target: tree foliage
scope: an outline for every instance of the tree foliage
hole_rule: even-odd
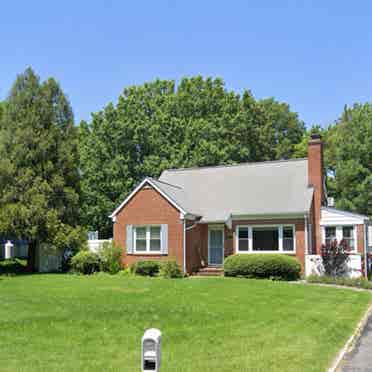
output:
[[[336,206],[343,209],[372,216],[372,103],[356,104],[352,107],[345,107],[343,114],[337,122],[329,128],[327,140],[326,155],[327,166],[333,176],[328,178],[328,186],[330,195],[334,196],[336,201]]]
[[[4,105],[0,128],[0,233],[27,239],[30,245],[30,255],[34,254],[36,246],[43,243],[48,244],[58,249],[68,246],[76,246],[81,238],[81,230],[78,225],[79,215],[79,188],[77,131],[73,123],[73,115],[69,102],[56,81],[49,79],[41,83],[39,78],[29,67],[24,73],[18,76]],[[29,258],[32,266],[34,257]]]
[[[80,165],[82,173],[82,214],[89,229],[99,230],[103,237],[112,235],[112,230],[108,215],[144,176],[158,177],[164,169],[169,168],[212,165],[265,160],[290,157],[294,151],[293,143],[301,140],[304,130],[303,123],[299,121],[296,114],[290,112],[288,105],[282,104],[272,100],[257,102],[249,91],[244,91],[241,96],[233,92],[227,91],[221,79],[203,78],[199,76],[191,78],[183,78],[176,88],[174,81],[158,80],[143,85],[126,88],[120,97],[116,106],[109,104],[101,111],[93,115],[91,123],[82,122],[80,126]]]
[[[267,151],[266,156],[269,160],[278,159],[287,159],[295,157],[296,145],[301,142],[306,131],[304,122],[300,120],[297,113],[291,111],[288,104],[275,101],[273,98],[270,98],[259,101],[267,117],[266,124]]]

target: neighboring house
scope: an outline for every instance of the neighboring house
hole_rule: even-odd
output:
[[[320,254],[321,246],[327,239],[347,239],[356,255],[364,254],[366,247],[366,227],[367,217],[327,207],[324,186],[323,159],[323,146],[320,136],[313,135],[308,145],[308,158],[279,161],[273,161],[222,166],[167,170],[162,173],[159,179],[145,178],[110,216],[114,222],[114,241],[124,248],[123,263],[129,266],[139,260],[152,259],[168,260],[175,259],[186,273],[192,273],[203,267],[221,267],[225,256],[233,254],[277,253],[296,256],[304,268],[307,255]]]

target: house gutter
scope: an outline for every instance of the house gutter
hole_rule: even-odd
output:
[[[300,212],[288,213],[268,214],[231,214],[230,218],[233,220],[237,221],[242,220],[248,220],[253,219],[257,220],[262,219],[285,219],[283,218],[292,219],[300,218],[302,219],[304,215],[304,211]]]
[[[308,255],[308,218],[307,214],[304,215],[305,225],[305,255]]]
[[[197,226],[197,222],[192,225],[188,227],[186,227],[186,231],[187,231],[191,230]]]
[[[366,219],[364,226],[364,272],[365,278],[368,278],[368,258],[367,254],[368,234],[368,222]]]
[[[183,222],[183,269],[185,275],[186,273],[186,220],[184,217]]]

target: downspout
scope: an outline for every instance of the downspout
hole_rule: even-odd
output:
[[[308,219],[307,214],[304,215],[305,227],[305,256],[304,265],[305,277],[307,272],[306,266],[308,251]]]
[[[364,227],[364,272],[365,278],[368,278],[368,263],[367,248],[368,240],[367,236],[368,232],[368,226],[367,222],[365,222]]]
[[[307,214],[304,215],[305,223],[305,256],[308,255],[309,251],[308,253],[308,219]]]
[[[186,273],[186,220],[184,217],[183,222],[183,269],[185,275]]]

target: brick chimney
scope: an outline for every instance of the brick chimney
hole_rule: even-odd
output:
[[[321,213],[321,209],[324,199],[324,178],[323,155],[323,142],[319,134],[312,134],[308,144],[308,184],[314,188],[312,216],[313,246],[313,252],[320,255],[320,251],[322,242],[320,223]]]

